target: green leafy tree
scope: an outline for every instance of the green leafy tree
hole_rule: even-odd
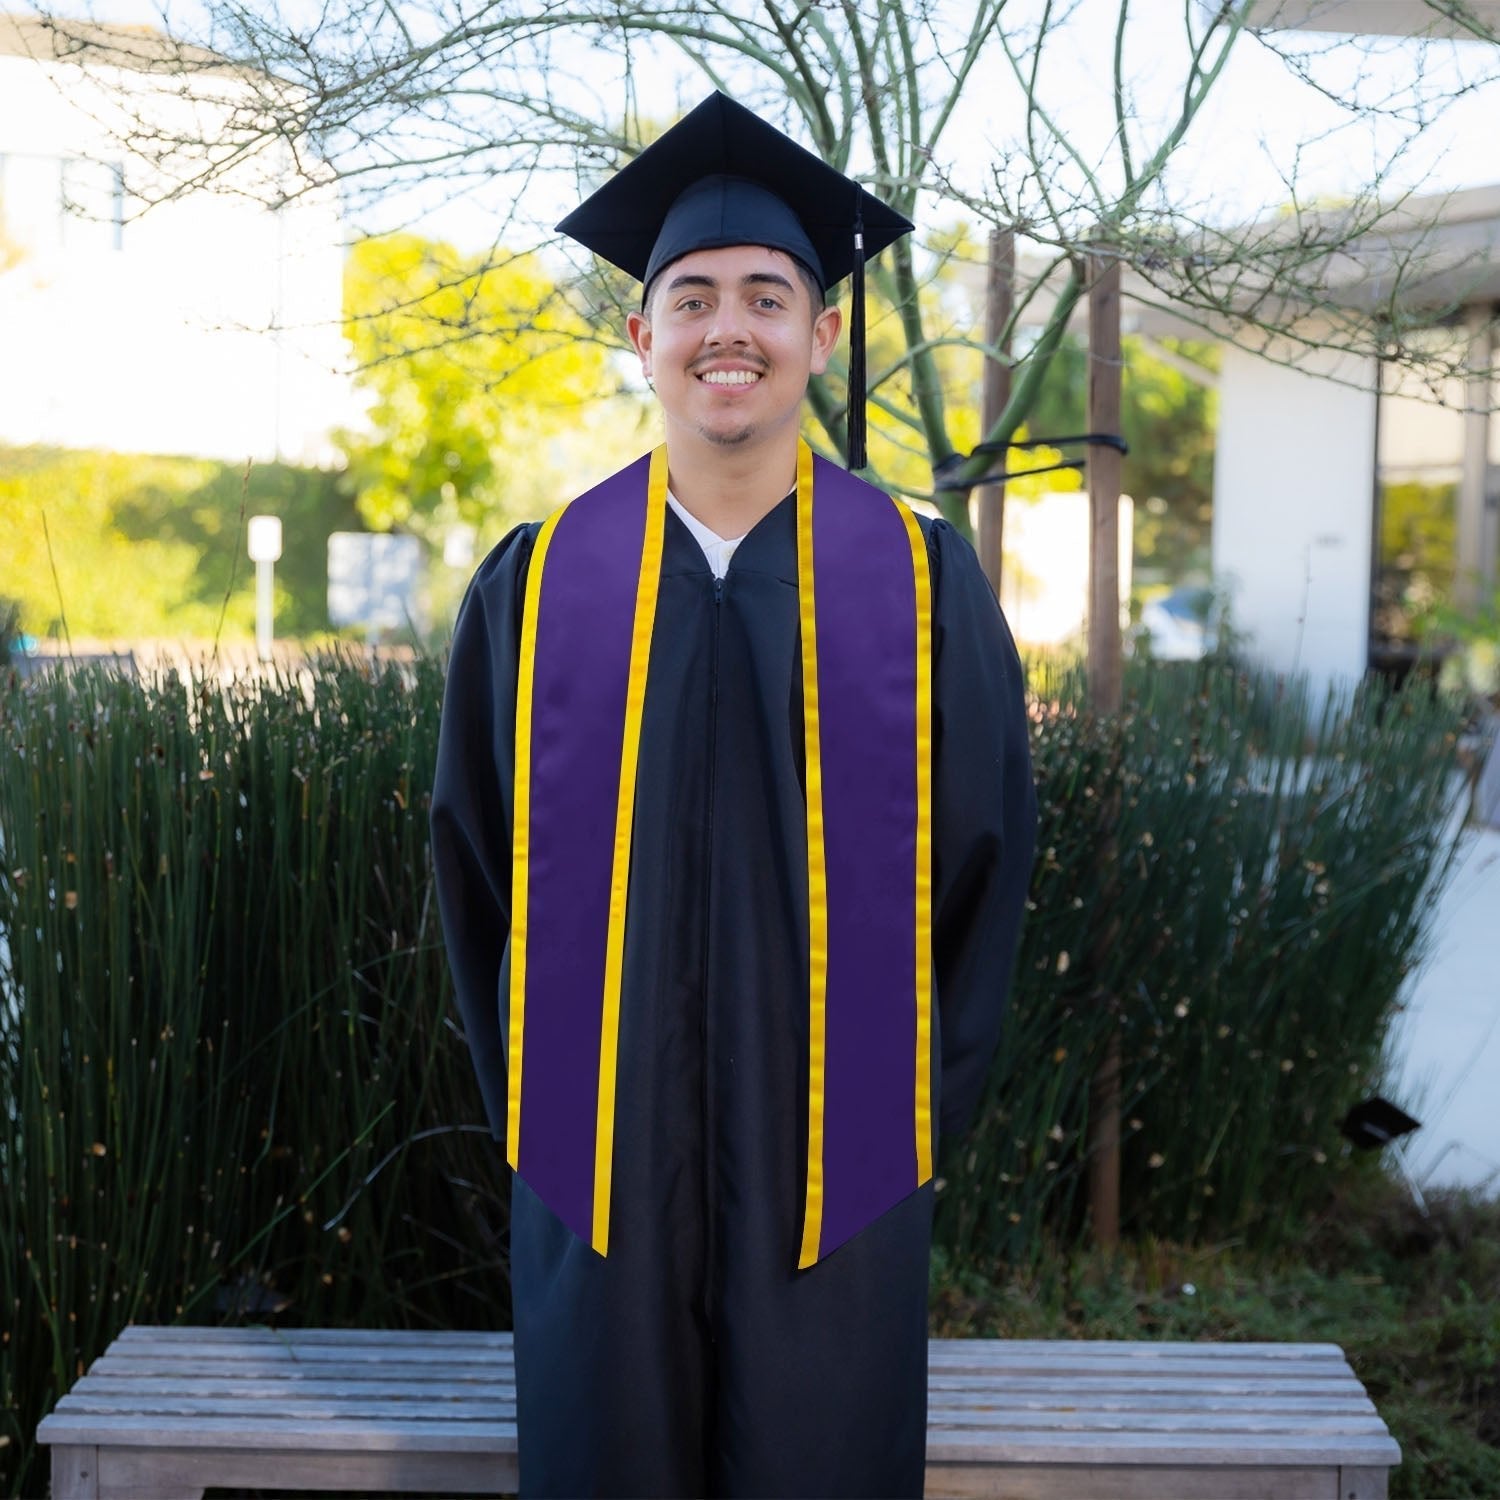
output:
[[[1405,480],[1380,485],[1378,569],[1374,604],[1376,633],[1385,641],[1409,644],[1425,635],[1439,639],[1451,632],[1445,622],[1461,617],[1461,612],[1442,609],[1442,601],[1452,592],[1457,546],[1457,484]],[[1432,618],[1437,611],[1442,621]]]
[[[199,459],[31,448],[0,450],[0,513],[6,520],[4,548],[0,552],[0,594],[16,601],[26,631],[42,638],[67,632],[76,640],[215,639],[242,640],[254,630],[253,566],[244,556],[243,517],[265,511],[283,521],[283,556],[275,568],[277,632],[300,637],[326,631],[326,551],[328,533],[359,524],[335,473],[274,464],[243,467]]]
[[[960,222],[929,237],[930,262],[915,295],[930,339],[930,375],[940,389],[952,441],[960,451],[971,451],[981,438],[980,408],[985,352],[970,333],[977,320],[973,293],[964,283],[965,270],[980,263],[983,255],[966,223]],[[922,424],[921,395],[906,349],[906,331],[899,308],[889,300],[889,286],[877,277],[867,300],[867,364],[872,392],[869,408],[869,444],[872,466],[891,487],[912,495],[922,494],[931,485],[931,457]],[[1080,488],[1077,472],[1063,469],[1032,479],[1020,477],[1007,486],[1009,494],[1022,497]],[[847,402],[847,348],[841,344],[819,394],[839,412]],[[1059,462],[1063,453],[1046,447],[1029,450],[1019,466],[1039,469]],[[810,439],[828,441],[817,416],[809,424]],[[1068,378],[1070,371],[1055,372],[1051,379]],[[1023,424],[1016,436],[1026,438],[1029,428]]]
[[[1122,434],[1131,450],[1123,462],[1122,488],[1135,502],[1135,558],[1137,567],[1150,568],[1170,577],[1208,569],[1216,421],[1217,346],[1171,338],[1155,348],[1140,338],[1124,338],[1125,373],[1122,383]],[[1082,342],[1070,337],[1057,349],[1052,376],[1039,393],[1031,415],[1031,429],[1040,436],[1084,432],[1087,426],[1088,353]]]
[[[407,233],[358,241],[348,256],[345,283],[346,330],[358,367],[357,383],[369,396],[365,425],[340,434],[349,461],[346,480],[365,523],[374,530],[406,529],[439,545],[448,529],[463,524],[490,541],[515,522],[546,512],[569,493],[553,457],[560,442],[587,418],[593,450],[604,459],[640,449],[640,414],[626,399],[604,418],[598,409],[600,394],[621,389],[607,347],[588,339],[579,315],[533,255],[466,257],[444,244]]]

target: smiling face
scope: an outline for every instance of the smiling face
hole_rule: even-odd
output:
[[[810,375],[824,372],[839,332],[840,314],[836,308],[816,309],[796,263],[784,253],[753,245],[692,252],[663,269],[653,286],[646,312],[630,314],[627,329],[665,413],[669,443],[692,440],[719,450],[743,453],[766,443],[794,445],[800,421],[800,409]]]

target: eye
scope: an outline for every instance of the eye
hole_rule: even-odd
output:
[[[766,294],[755,299],[755,305],[763,310],[779,310],[782,305],[780,298],[772,294]]]
[[[707,305],[703,298],[696,297],[689,297],[683,299],[678,305],[678,311],[695,312],[702,309]]]

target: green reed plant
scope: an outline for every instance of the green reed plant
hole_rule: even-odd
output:
[[[961,1260],[1027,1262],[1050,1235],[1069,1237],[1081,1224],[1090,1083],[1112,1031],[1122,1037],[1124,1118],[1122,1220],[1127,1232],[1273,1239],[1295,1222],[1342,1150],[1336,1127],[1348,1105],[1378,1084],[1384,1039],[1404,976],[1421,955],[1425,921],[1452,858],[1455,705],[1416,692],[1397,697],[1377,686],[1315,706],[1299,687],[1211,668],[1143,673],[1123,714],[1105,724],[1088,714],[1078,678],[1054,680],[1033,732],[1041,816],[1038,860],[1004,1040],[977,1126],[957,1160],[947,1159],[937,1239]]]
[[[0,670],[4,670],[8,662],[10,652],[17,646],[21,637],[21,618],[19,606],[12,601],[0,595]]]
[[[0,682],[0,1440],[0,1493],[40,1493],[44,1476],[30,1440],[37,1421],[127,1321],[494,1327],[509,1323],[503,1161],[487,1127],[447,984],[431,880],[426,826],[443,680],[436,660],[376,669],[347,657],[268,677],[162,676],[138,681],[95,670]],[[1086,712],[1077,676],[1054,676],[1039,696],[1032,731],[1043,821],[1010,1020],[975,1133],[944,1158],[937,1234],[952,1263],[1024,1262],[1078,1233],[1090,1080],[1112,1030],[1122,1036],[1126,1228],[1179,1238],[1281,1231],[1336,1155],[1336,1118],[1378,1076],[1381,1038],[1450,849],[1443,833],[1454,714],[1440,702],[1373,693],[1315,710],[1300,696],[1218,669],[1143,677],[1126,712],[1103,722]]]
[[[6,1492],[38,1493],[42,1478],[27,1447],[36,1421],[127,1321],[260,1321],[387,1325],[445,1322],[491,1327],[508,1319],[499,1152],[488,1136],[463,1041],[452,1025],[427,861],[427,800],[435,756],[440,665],[374,672],[349,659],[266,680],[165,676],[144,683],[84,670],[8,687],[0,697],[0,924],[9,951],[0,970],[0,1303],[4,1308],[0,1358],[0,1456]]]

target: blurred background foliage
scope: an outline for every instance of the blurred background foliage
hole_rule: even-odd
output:
[[[580,488],[570,477],[579,455],[568,451],[587,422],[589,463],[599,479],[637,455],[643,445],[644,408],[628,399],[617,347],[599,338],[534,255],[464,256],[448,245],[408,233],[358,241],[347,256],[345,276],[345,329],[358,373],[355,381],[368,400],[365,424],[339,434],[348,462],[346,481],[370,530],[408,529],[441,547],[445,530],[460,523],[476,528],[484,545],[492,542],[512,526],[545,513]]]
[[[401,530],[419,536],[429,547],[429,611],[441,637],[470,571],[440,563],[449,531],[464,525],[475,560],[519,520],[534,518],[631,459],[653,441],[642,402],[626,392],[618,352],[594,340],[534,256],[466,258],[439,242],[405,234],[357,241],[345,262],[345,319],[365,418],[339,435],[346,467],[325,470],[274,463],[235,465],[184,456],[0,448],[0,513],[8,522],[0,562],[0,596],[15,601],[25,633],[44,640],[70,634],[88,640],[207,642],[222,638],[243,641],[254,633],[254,568],[244,556],[244,519],[264,512],[283,520],[283,556],[276,566],[276,633],[287,639],[326,635],[327,537],[334,531]]]
[[[364,416],[337,435],[346,466],[328,471],[267,462],[236,466],[192,457],[0,448],[0,509],[9,523],[0,565],[0,595],[15,600],[28,635],[56,639],[63,623],[80,639],[213,641],[244,641],[254,630],[254,570],[244,557],[243,518],[264,512],[282,517],[285,541],[276,573],[277,634],[302,639],[326,633],[326,539],[333,531],[397,529],[421,537],[429,556],[427,612],[441,640],[471,567],[441,563],[451,535],[465,533],[461,557],[477,559],[516,523],[543,515],[660,440],[660,428],[621,330],[630,297],[599,279],[560,286],[534,255],[465,256],[448,245],[410,233],[355,242],[346,259],[344,314]],[[1127,338],[1125,489],[1135,497],[1135,577],[1144,588],[1208,575],[1214,391],[1183,372],[1212,367],[1211,348],[1151,346]],[[982,355],[961,343],[973,325],[972,265],[982,258],[961,227],[935,237],[932,270],[920,293],[955,442],[972,447],[978,435]],[[930,469],[887,277],[871,279],[869,369],[880,388],[870,408],[871,450],[879,470],[912,496],[928,491]],[[1065,340],[1026,430],[1043,437],[1084,431],[1088,356],[1077,340]],[[1020,506],[1043,492],[1079,489],[1079,474],[1065,470],[1008,484],[1008,503]],[[1046,446],[1012,456],[1014,470],[1046,466],[1065,455]],[[842,404],[846,370],[837,361],[826,380],[834,405]],[[818,444],[822,429],[809,417],[808,436]]]
[[[399,668],[334,657],[271,678],[123,677],[86,669],[0,683],[0,1095],[11,1103],[0,1124],[0,1493],[40,1493],[34,1425],[126,1321],[492,1328],[509,1324],[503,1153],[489,1135],[442,959],[426,837],[443,668],[429,657]],[[1121,1034],[1125,1063],[1124,1224],[1133,1235],[1275,1243],[1343,1170],[1338,1118],[1381,1078],[1381,1042],[1450,855],[1454,709],[1432,696],[1371,693],[1324,707],[1214,664],[1141,673],[1124,716],[1101,722],[1086,712],[1077,676],[1055,677],[1035,699],[1033,735],[1041,812],[1039,854],[1007,1028],[976,1131],[945,1150],[936,1234],[948,1269],[983,1275],[1080,1244],[1088,1082],[1111,1030]],[[1120,787],[1121,823],[1110,836],[1110,788]]]
[[[1435,613],[1451,600],[1455,576],[1458,487],[1454,482],[1426,483],[1415,479],[1381,483],[1379,490],[1378,556],[1374,588],[1372,630],[1384,640],[1412,644],[1433,631]]]
[[[1209,580],[1219,347],[1214,343],[1166,338],[1154,342],[1128,335],[1121,341],[1125,362],[1122,391],[1122,433],[1130,450],[1123,463],[1122,491],[1134,501],[1134,574],[1138,584]],[[1029,421],[1030,430],[1041,438],[1087,431],[1088,354],[1085,340],[1071,335],[1063,340]]]
[[[207,460],[81,451],[0,448],[0,511],[7,519],[4,553],[0,557],[0,593],[16,602],[22,627],[32,637],[57,639],[66,628],[76,638],[117,639],[162,637],[213,641],[222,611],[226,638],[242,638],[254,632],[254,566],[245,558],[242,517],[267,511],[283,518],[284,557],[277,567],[277,619],[285,634],[309,636],[326,630],[326,546],[329,533],[359,526],[354,506],[334,473],[277,464],[235,467]]]

